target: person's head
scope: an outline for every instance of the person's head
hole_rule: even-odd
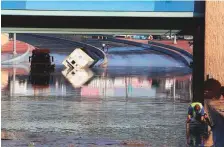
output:
[[[205,80],[204,87],[204,95],[205,99],[220,98],[221,95],[220,94],[221,83],[218,81],[212,78],[210,80],[209,78],[206,82]]]
[[[194,108],[195,112],[197,113],[201,112],[199,111],[201,110],[200,105],[196,104]]]

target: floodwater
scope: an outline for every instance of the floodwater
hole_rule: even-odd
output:
[[[106,76],[105,72],[96,70],[93,78],[85,85],[80,88],[72,87],[79,81],[70,81],[63,76],[60,69],[50,75],[46,78],[38,77],[32,77],[34,80],[45,79],[40,87],[34,84],[29,81],[29,73],[20,68],[15,68],[11,70],[9,69],[2,69],[3,75],[7,81],[3,80],[2,91],[2,129],[9,132],[9,139],[14,141],[8,140],[3,141],[2,144],[12,145],[13,144],[24,145],[33,142],[37,145],[64,146],[62,145],[77,144],[83,145],[90,144],[116,144],[121,143],[121,141],[140,141],[151,145],[160,146],[164,145],[179,146],[185,144],[186,140],[184,119],[185,121],[187,107],[190,100],[191,75],[185,75],[176,77],[158,78],[152,78],[146,75],[131,75],[131,70],[127,76],[121,71],[123,75],[119,77],[119,69],[114,70],[112,69],[108,70]],[[15,133],[15,135],[10,135],[11,133]],[[13,75],[13,72],[18,74]]]
[[[137,54],[120,55],[109,53],[109,67],[106,69],[95,68],[72,73],[72,71],[68,72],[61,64],[61,62],[67,54],[58,54],[55,52],[52,54],[55,58],[56,68],[53,73],[37,74],[31,74],[29,71],[29,65],[26,61],[23,64],[14,66],[2,65],[2,98],[1,102],[2,120],[2,146],[50,146],[55,147],[60,146],[135,146],[176,147],[187,146],[187,144],[200,144],[205,140],[201,134],[194,136],[186,134],[186,127],[185,123],[187,112],[187,108],[191,100],[192,93],[191,88],[192,81],[191,70],[176,61],[161,55],[151,53],[141,56]],[[146,62],[135,62],[140,59]]]

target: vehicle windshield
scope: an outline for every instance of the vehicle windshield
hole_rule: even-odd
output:
[[[32,57],[32,62],[50,62],[50,56],[48,54],[42,53],[44,54],[34,54]]]

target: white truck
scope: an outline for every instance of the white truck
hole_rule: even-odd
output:
[[[87,68],[93,64],[94,63],[94,59],[93,59],[87,54],[85,52],[78,48],[79,49],[76,49],[62,62],[64,66],[65,65],[66,67],[81,68]]]
[[[101,59],[96,53],[92,52],[91,52],[88,50],[82,48],[78,48],[74,50],[62,63],[67,68],[77,68],[75,69],[80,68],[80,69],[84,68],[88,68],[93,66]]]

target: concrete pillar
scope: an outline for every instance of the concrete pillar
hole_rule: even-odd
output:
[[[13,55],[14,55],[18,54],[16,52],[16,33],[14,33],[13,38],[14,36],[13,43]]]
[[[176,37],[176,35],[174,36],[174,40],[173,44],[177,44]]]
[[[170,30],[170,40],[172,36],[172,30]]]
[[[224,85],[224,35],[224,12],[223,10],[224,6],[224,2],[222,1],[206,1],[205,10],[205,71],[204,78],[205,80],[208,74],[217,80],[223,85]]]
[[[196,28],[194,31],[194,39],[193,44],[194,42],[193,57],[193,102],[197,101],[198,102],[204,103],[204,20],[202,17],[201,20],[200,19],[197,25],[196,23]]]

